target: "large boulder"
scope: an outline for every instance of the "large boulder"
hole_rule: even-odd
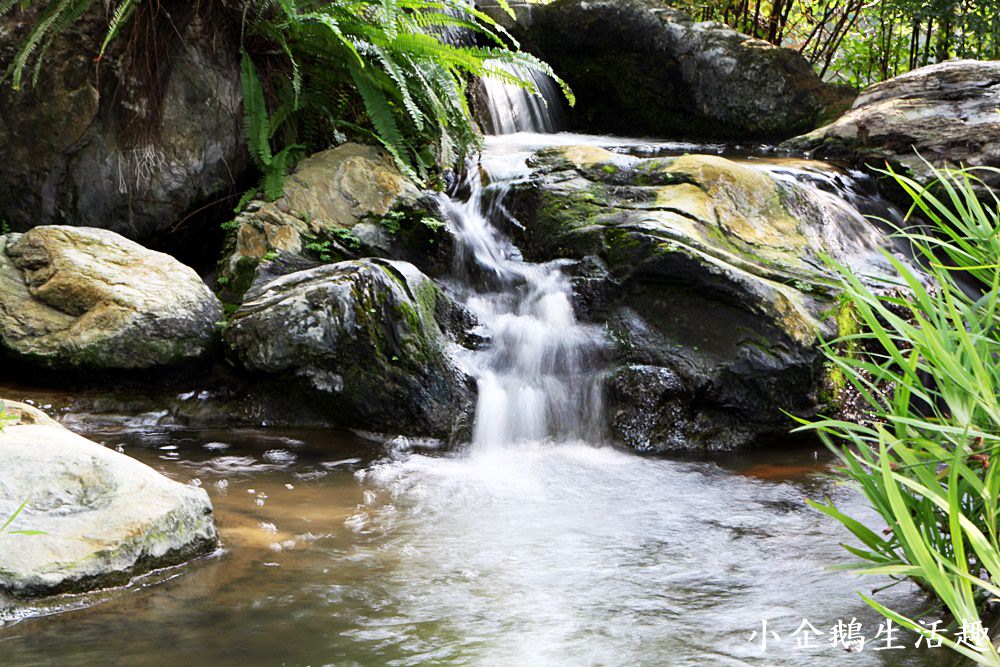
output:
[[[471,317],[411,264],[395,261],[368,259],[329,264],[283,276],[250,290],[243,305],[234,314],[224,335],[234,358],[247,369],[271,374],[286,392],[289,379],[299,380],[306,397],[338,417],[342,424],[383,432],[451,439],[466,432],[473,405],[472,382],[457,361],[455,345],[471,324]]]
[[[0,534],[0,595],[23,598],[104,588],[124,584],[131,578],[159,568],[175,565],[216,549],[218,541],[209,498],[204,490],[167,479],[146,465],[70,432],[37,410],[24,404],[6,403],[7,416],[16,418],[0,431],[0,524],[15,518]]]
[[[133,239],[148,239],[173,228],[188,215],[232,192],[248,164],[240,129],[242,96],[240,83],[238,13],[231,31],[210,12],[223,11],[224,3],[177,3],[158,7],[155,19],[141,6],[135,17],[145,32],[130,39],[124,34],[95,66],[110,18],[103,3],[93,3],[93,9],[58,36],[47,52],[36,84],[12,91],[8,78],[0,88],[0,219],[17,232],[38,225],[65,224],[111,229]],[[37,23],[38,2],[0,18],[0,67],[7,69],[31,26]]]
[[[223,313],[220,302],[194,271],[167,255],[147,249],[111,231],[67,226],[42,226],[24,233],[0,236],[0,351],[19,361],[60,369],[130,370],[163,367],[197,359],[212,349]]]
[[[655,0],[559,0],[531,12],[526,41],[570,84],[578,100],[570,115],[575,129],[596,133],[615,133],[636,136],[719,138],[785,138],[814,128],[847,108],[854,93],[822,82],[809,64],[796,50],[776,47],[713,22],[695,23],[690,17]]]
[[[225,300],[237,301],[251,285],[321,263],[374,255],[395,258],[418,263],[426,270],[441,270],[449,263],[442,258],[449,246],[450,237],[441,231],[445,224],[436,217],[436,204],[432,197],[422,194],[414,183],[402,173],[384,149],[356,143],[348,143],[314,154],[298,164],[293,174],[286,179],[283,196],[274,202],[256,200],[228,226],[227,242],[219,268],[219,282]]]
[[[1000,168],[1000,61],[953,60],[917,69],[866,89],[857,99],[851,110],[833,123],[787,142],[788,147],[812,152],[814,156],[844,160],[858,165],[884,168],[887,162],[897,168],[902,167],[917,179],[926,182],[933,177],[928,163],[936,167],[987,166]],[[1000,189],[1000,174],[982,170],[978,175],[990,186]]]
[[[823,363],[816,347],[819,335],[834,336],[838,326],[828,317],[836,308],[837,280],[822,258],[828,254],[874,284],[892,272],[880,251],[885,235],[855,212],[838,204],[829,194],[751,162],[737,162],[715,156],[689,155],[674,158],[640,159],[588,146],[544,150],[534,158],[535,173],[529,183],[514,193],[514,205],[526,229],[523,247],[536,262],[561,257],[579,260],[569,270],[576,283],[582,316],[606,325],[617,350],[610,385],[612,427],[616,437],[640,451],[688,449],[730,449],[787,433],[790,423],[783,409],[804,416],[814,414],[823,403]],[[801,161],[783,167],[818,174],[827,166]]]

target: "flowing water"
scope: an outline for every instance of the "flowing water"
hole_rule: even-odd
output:
[[[550,77],[536,71],[501,62],[495,62],[494,66],[517,78],[533,83],[539,94],[531,94],[524,88],[506,83],[498,78],[485,77],[481,81],[486,105],[487,117],[483,120],[490,135],[501,135],[522,132],[555,133],[564,127],[561,92]]]
[[[486,159],[481,166],[490,177],[490,186],[485,188],[479,169],[470,169],[462,200],[442,197],[442,206],[459,246],[457,275],[461,280],[452,287],[490,333],[491,343],[486,351],[471,355],[470,364],[476,376],[478,392],[472,449],[497,448],[517,443],[550,440],[600,442],[604,420],[599,362],[604,345],[601,328],[576,322],[570,285],[557,264],[537,265],[523,262],[517,249],[493,222],[506,215],[503,203],[510,185],[528,174],[521,160],[500,159],[494,162]]]
[[[465,458],[441,458],[402,452],[379,457],[369,444],[329,431],[248,430],[192,432],[155,426],[122,428],[110,422],[88,423],[75,418],[69,425],[184,482],[196,481],[211,494],[225,548],[220,554],[136,582],[128,589],[62,599],[24,613],[59,613],[0,627],[0,665],[49,665],[601,665],[946,665],[945,649],[848,653],[825,642],[799,651],[790,635],[805,617],[820,630],[857,617],[869,639],[876,634],[879,619],[855,594],[875,584],[826,567],[846,557],[837,543],[848,536],[801,501],[831,495],[845,510],[868,517],[858,496],[819,477],[828,464],[826,453],[802,447],[703,461],[645,459],[594,445],[532,443],[476,450]],[[885,602],[906,612],[919,613],[924,600],[905,584],[880,595]],[[764,651],[748,637],[765,620],[784,638]]]
[[[331,431],[232,430],[184,431],[155,416],[127,421],[64,414],[68,426],[146,462],[177,480],[201,485],[211,495],[225,548],[211,557],[138,580],[126,589],[65,598],[19,608],[0,630],[0,664],[21,665],[596,665],[951,665],[946,649],[907,649],[848,652],[829,643],[830,627],[857,619],[871,642],[880,620],[855,594],[876,584],[826,567],[845,559],[843,530],[806,506],[802,498],[832,496],[843,509],[878,525],[857,494],[824,478],[830,457],[819,450],[801,447],[707,460],[648,459],[617,451],[604,443],[602,390],[606,343],[599,329],[576,320],[570,286],[559,264],[528,264],[501,230],[511,222],[503,202],[508,188],[526,175],[525,158],[540,145],[589,142],[637,154],[690,150],[692,146],[570,135],[518,135],[490,138],[481,163],[461,189],[463,196],[442,202],[462,251],[449,289],[478,315],[491,342],[464,359],[480,386],[472,444],[458,454],[434,455],[411,451],[404,438],[379,446]],[[800,181],[816,178],[835,209],[861,215],[832,175],[772,160],[760,166]],[[927,601],[905,583],[879,595],[884,604],[918,615]],[[792,634],[805,618],[828,636],[800,648]],[[768,649],[748,639],[767,619]],[[31,390],[18,390],[12,398],[32,397]]]

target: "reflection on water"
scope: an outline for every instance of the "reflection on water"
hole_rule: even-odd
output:
[[[809,472],[824,467],[825,455],[801,450],[707,462],[656,460],[580,444],[529,444],[474,452],[461,459],[403,453],[374,462],[366,445],[328,432],[229,431],[120,433],[104,431],[87,434],[143,460],[177,480],[198,482],[212,495],[225,552],[136,583],[131,589],[60,601],[65,606],[84,602],[95,606],[8,625],[0,630],[0,663],[7,665],[231,665],[830,665],[945,665],[951,659],[944,649],[849,653],[828,646],[799,652],[788,637],[764,653],[746,639],[766,616],[769,626],[789,634],[806,617],[820,630],[857,616],[871,638],[879,621],[856,596],[860,580],[824,567],[843,558],[840,528],[802,505],[802,497],[830,494],[859,514],[862,501]],[[880,595],[889,604],[917,614],[924,600],[905,584]]]

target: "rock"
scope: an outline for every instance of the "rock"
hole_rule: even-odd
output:
[[[809,64],[796,50],[776,47],[713,22],[695,23],[689,16],[653,0],[558,0],[533,10],[525,39],[572,88],[578,100],[570,115],[574,130],[603,134],[724,139],[783,138],[807,131],[836,116],[849,106],[853,92],[823,83]]]
[[[19,232],[37,225],[66,224],[110,229],[130,238],[146,240],[173,228],[188,215],[232,192],[249,164],[239,126],[242,112],[238,31],[221,29],[211,12],[222,11],[222,3],[182,3],[159,10],[158,49],[151,62],[127,60],[121,52],[128,39],[117,40],[98,66],[94,64],[108,27],[106,9],[95,7],[58,37],[46,55],[37,84],[13,91],[8,78],[0,88],[0,219]],[[0,17],[0,63],[6,68],[37,16],[34,8]],[[148,70],[153,82],[143,76]]]
[[[408,263],[375,259],[364,259],[329,264],[284,276],[251,290],[224,333],[233,357],[249,370],[272,374],[287,393],[288,378],[298,379],[312,399],[340,418],[341,423],[382,432],[450,439],[469,427],[465,421],[472,412],[473,398],[472,382],[457,363],[453,344],[471,324],[470,315],[446,296],[431,280]]]
[[[214,346],[217,324],[222,318],[221,304],[194,271],[165,254],[147,249],[111,231],[67,226],[42,226],[24,233],[0,236],[0,349],[19,360],[51,368],[125,370],[168,366],[202,357]]]
[[[517,217],[525,224],[524,252],[535,262],[567,257],[581,262],[571,275],[585,305],[580,314],[607,327],[616,347],[610,390],[613,431],[618,438],[637,450],[732,449],[788,432],[791,424],[783,409],[804,416],[814,414],[822,403],[823,364],[816,347],[819,334],[834,336],[837,325],[826,316],[836,308],[837,280],[821,257],[828,254],[874,285],[893,272],[879,250],[887,243],[882,233],[858,214],[836,205],[828,194],[749,163],[702,155],[642,159],[587,146],[543,150],[532,159],[535,171],[529,183],[511,195]],[[800,170],[826,170],[826,165],[802,161],[791,163]]]
[[[531,26],[533,22],[534,10],[542,4],[528,0],[516,0],[505,3],[512,13],[513,18],[498,0],[478,0],[474,3],[477,10],[481,11],[507,30],[517,32],[519,28]]]
[[[898,168],[902,167],[918,180],[926,183],[932,180],[932,173],[925,160],[936,167],[983,166],[1000,167],[1000,61],[951,60],[912,71],[868,88],[858,97],[851,110],[831,124],[786,142],[790,148],[809,151],[815,156],[843,160],[862,166],[884,167],[887,162]],[[1000,174],[983,171],[979,175],[989,187],[1000,188]]]
[[[68,431],[36,409],[23,404],[6,403],[8,414],[20,418],[0,431],[0,524],[14,515],[25,500],[26,506],[0,535],[0,594],[23,598],[90,590],[120,585],[132,578],[158,568],[175,565],[214,550],[218,542],[209,497],[203,489],[169,480],[147,466]],[[43,534],[12,534],[8,531],[39,531]]]
[[[449,264],[442,256],[449,247],[450,237],[441,231],[444,225],[436,216],[436,202],[419,191],[415,184],[401,173],[388,153],[381,148],[348,142],[333,149],[314,154],[299,164],[295,172],[286,179],[283,197],[274,202],[255,201],[233,222],[219,269],[220,282],[227,300],[235,302],[252,285],[321,263],[374,255],[413,261],[433,272]]]

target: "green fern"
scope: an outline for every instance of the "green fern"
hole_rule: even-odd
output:
[[[249,153],[262,174],[261,189],[267,198],[280,197],[285,174],[307,150],[319,150],[343,139],[345,133],[370,137],[383,145],[404,172],[423,179],[441,166],[450,167],[478,147],[480,139],[469,106],[465,86],[470,77],[491,76],[538,94],[534,80],[517,74],[520,68],[544,73],[556,79],[572,105],[572,93],[545,63],[521,51],[511,35],[487,15],[461,0],[343,0],[335,3],[312,0],[210,0],[206,4],[229,9],[244,38],[240,56],[244,103],[244,133]],[[5,70],[14,88],[21,88],[29,72],[34,83],[46,54],[59,35],[90,10],[102,9],[109,16],[107,31],[95,57],[99,60],[127,30],[143,0],[38,0],[33,25]],[[0,15],[30,7],[32,0],[0,0]],[[463,30],[466,40],[446,39],[447,31]],[[502,10],[514,16],[506,0],[499,0]],[[262,81],[260,71],[267,72],[267,81]],[[145,0],[156,5],[162,0]]]

